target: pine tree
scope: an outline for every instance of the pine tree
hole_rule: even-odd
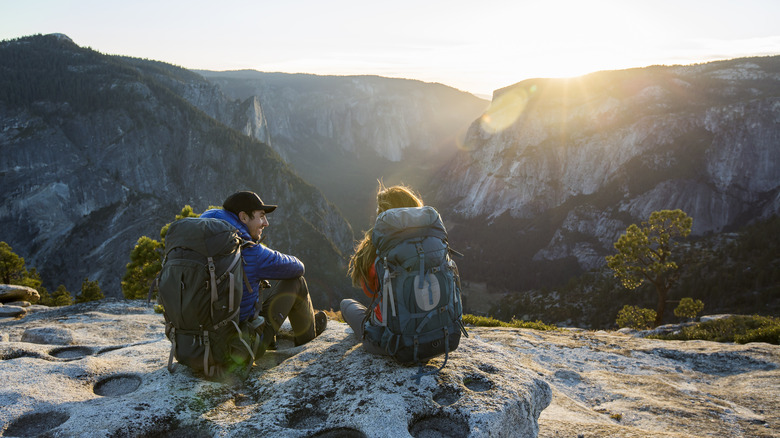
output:
[[[27,271],[25,267],[25,262],[23,258],[14,253],[10,245],[3,241],[0,241],[0,281],[4,284],[15,284],[23,278],[27,276]]]
[[[48,305],[55,307],[65,306],[73,304],[73,299],[70,293],[66,289],[64,285],[60,285],[53,294],[51,298],[51,303]]]
[[[147,297],[149,285],[161,270],[161,253],[164,245],[160,242],[145,236],[141,236],[130,254],[131,262],[126,265],[126,271],[121,283],[122,291],[125,298],[130,299],[141,299]]]
[[[104,295],[101,290],[98,281],[91,281],[87,278],[85,278],[81,286],[81,292],[76,298],[76,303],[81,303],[103,299]]]
[[[0,283],[26,286],[37,290],[41,299],[48,296],[48,291],[42,286],[42,282],[36,268],[32,268],[28,271],[25,265],[25,259],[14,253],[10,245],[3,241],[0,241]]]
[[[608,267],[614,271],[615,277],[619,278],[625,288],[633,290],[647,282],[655,287],[658,297],[655,325],[660,325],[663,319],[668,291],[679,278],[679,266],[673,259],[673,250],[678,244],[675,239],[681,237],[686,237],[690,234],[693,220],[680,209],[656,211],[651,214],[649,220],[642,223],[642,228],[633,223],[614,245],[619,254],[606,257]]]
[[[126,270],[121,283],[122,291],[125,298],[130,299],[141,299],[147,297],[151,283],[161,270],[162,254],[164,247],[165,238],[171,222],[160,228],[160,242],[143,235],[139,238],[135,247],[131,250],[130,257],[131,261],[126,266]],[[196,217],[200,215],[195,213],[190,205],[185,205],[180,212],[173,221],[189,217]]]

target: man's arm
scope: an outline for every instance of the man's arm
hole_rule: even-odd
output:
[[[257,245],[254,251],[250,251],[247,255],[250,259],[245,258],[246,264],[254,264],[256,268],[255,272],[258,278],[271,280],[295,278],[304,275],[305,269],[304,265],[298,258],[271,249],[261,245]]]

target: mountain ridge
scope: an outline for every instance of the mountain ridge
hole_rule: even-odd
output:
[[[341,297],[355,294],[343,275],[356,231],[371,226],[376,181],[409,183],[442,212],[453,247],[467,255],[458,264],[466,284],[487,283],[488,293],[515,293],[558,285],[573,276],[602,266],[616,239],[629,224],[644,221],[652,210],[681,207],[693,217],[695,237],[733,230],[748,222],[776,215],[780,207],[778,133],[780,57],[747,58],[688,66],[661,66],[595,73],[576,79],[529,79],[496,91],[490,107],[475,97],[440,84],[367,76],[332,77],[248,71],[230,79],[230,72],[194,72],[162,62],[102,54],[79,47],[63,37],[36,37],[1,43],[0,67],[10,74],[0,76],[0,177],[5,193],[0,212],[3,238],[44,273],[67,271],[74,257],[92,266],[45,278],[48,282],[67,277],[70,289],[87,274],[103,279],[120,277],[130,248],[140,234],[153,236],[188,202],[197,212],[221,201],[237,184],[260,191],[263,198],[291,207],[274,214],[268,243],[302,257],[328,298],[315,304],[332,305]],[[232,169],[239,169],[233,186],[203,187]],[[253,157],[249,162],[221,161],[236,150]],[[61,51],[69,55],[43,57],[48,50]],[[21,59],[9,48],[28,48]],[[149,211],[148,217],[132,217],[136,211]],[[104,251],[113,250],[116,260],[107,260]],[[260,169],[258,180],[247,177]]]
[[[151,78],[157,71],[144,71],[142,66],[161,64],[103,55],[50,37],[39,36],[0,45],[0,69],[18,72],[13,80],[0,83],[3,106],[0,113],[5,128],[0,139],[0,178],[5,194],[0,211],[3,239],[39,269],[47,285],[63,283],[72,291],[83,277],[99,280],[107,296],[118,296],[120,279],[136,239],[145,234],[156,238],[159,231],[187,203],[198,212],[218,203],[235,190],[252,189],[281,206],[274,216],[268,242],[283,251],[294,253],[309,262],[307,272],[310,284],[320,290],[314,298],[320,307],[331,305],[350,288],[345,278],[338,273],[345,265],[352,238],[351,228],[315,187],[299,178],[268,146],[232,130],[200,110],[164,84]],[[49,74],[59,79],[59,87],[40,97]],[[10,64],[18,59],[27,59],[30,65]],[[203,81],[206,90],[214,97],[214,87]],[[27,94],[11,94],[20,88],[32,91]]]
[[[468,125],[487,108],[487,102],[472,95],[441,84],[432,84],[414,80],[364,75],[348,76],[323,76],[303,74],[269,73],[250,70],[228,72],[198,71],[218,86],[225,94],[239,101],[254,99],[255,114],[262,113],[262,127],[242,126],[242,132],[264,139],[295,169],[318,187],[337,205],[356,229],[368,226],[375,209],[374,196],[378,178],[389,184],[404,183],[423,191],[429,183],[429,173],[445,164],[454,154]]]
[[[464,277],[479,278],[493,272],[494,289],[514,291],[556,285],[573,275],[603,266],[614,242],[629,224],[645,221],[653,210],[681,208],[694,218],[693,236],[734,229],[751,221],[776,215],[780,210],[780,133],[780,56],[724,61],[686,67],[660,67],[596,73],[575,79],[528,80],[497,91],[491,109],[468,129],[466,147],[441,174],[436,199],[458,226],[453,229],[452,239],[464,241],[475,251],[464,262]],[[484,259],[482,253],[515,254],[519,257]],[[523,249],[513,249],[502,241],[511,240]],[[536,281],[540,275],[550,277],[548,281]],[[486,266],[498,263],[499,269]]]

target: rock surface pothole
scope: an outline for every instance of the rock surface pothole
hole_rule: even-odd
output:
[[[128,394],[133,392],[139,388],[142,382],[140,377],[133,375],[118,375],[109,377],[100,381],[95,385],[94,390],[95,394],[107,397],[113,397]]]

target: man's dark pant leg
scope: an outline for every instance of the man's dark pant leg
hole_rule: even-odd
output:
[[[280,327],[286,318],[289,318],[294,335],[296,347],[315,338],[314,311],[306,282],[303,276],[293,279],[280,280],[272,289],[263,302],[262,313],[275,332],[278,333]]]

